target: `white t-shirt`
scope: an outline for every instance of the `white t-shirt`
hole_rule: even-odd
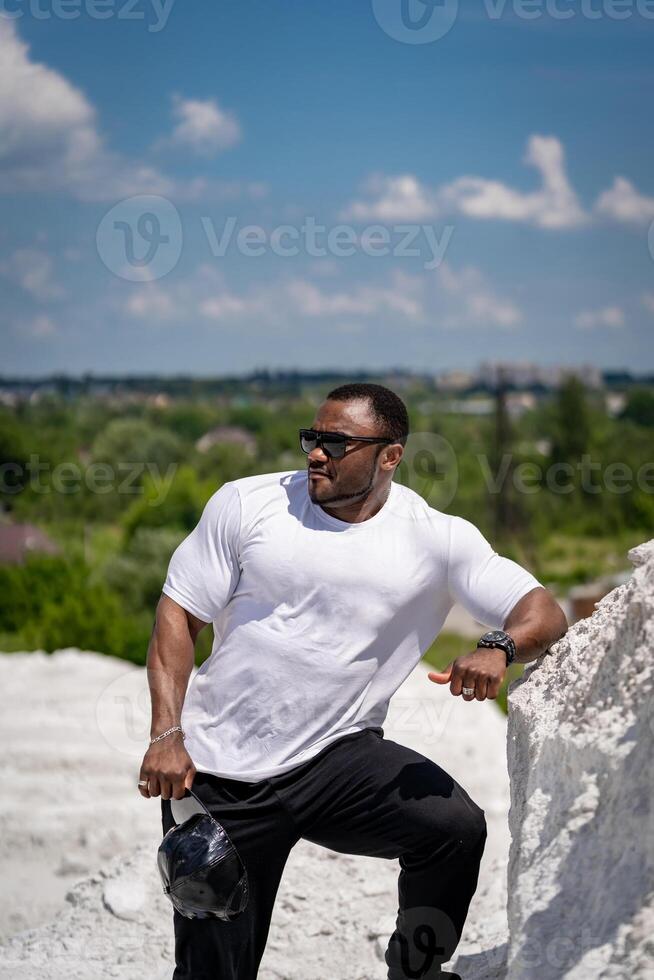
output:
[[[500,629],[519,598],[541,583],[519,564],[498,554],[470,521],[432,509],[416,492],[393,481],[385,504],[371,519],[351,524],[330,515],[308,497],[307,470],[293,470],[237,479],[224,484],[208,501],[198,524],[172,554],[163,592],[196,617],[214,624],[213,652],[192,678],[184,700],[181,722],[187,736],[185,745],[198,770],[252,782],[285,772],[306,761],[341,736],[384,723],[390,699],[437,636],[456,599],[480,622]]]

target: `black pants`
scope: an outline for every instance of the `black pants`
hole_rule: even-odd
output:
[[[187,919],[174,910],[176,968],[172,980],[254,980],[266,945],[275,898],[289,852],[300,837],[336,851],[399,860],[397,923],[385,953],[389,980],[439,977],[440,965],[450,959],[458,943],[477,882],[487,832],[484,812],[457,782],[433,761],[385,737],[382,728],[369,728],[334,741],[311,760],[282,775],[250,783],[197,772],[192,788],[229,833],[247,869],[250,889],[249,903],[243,913],[230,923],[215,919]],[[164,834],[174,823],[169,800],[161,800]]]

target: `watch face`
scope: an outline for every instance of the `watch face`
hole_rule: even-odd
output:
[[[503,631],[490,631],[484,635],[484,639],[488,641],[497,641],[505,639],[505,635]]]

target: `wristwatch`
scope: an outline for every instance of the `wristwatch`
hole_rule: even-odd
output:
[[[507,667],[516,660],[516,649],[514,641],[509,634],[502,630],[492,630],[482,635],[477,643],[477,647],[484,647],[488,648],[497,647],[501,648],[505,651],[506,657],[506,665]]]

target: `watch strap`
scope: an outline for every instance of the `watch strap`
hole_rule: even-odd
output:
[[[515,643],[510,635],[504,631],[495,631],[504,634],[498,638],[492,637],[486,638],[486,634],[479,639],[477,643],[477,647],[488,648],[499,648],[504,650],[507,667],[516,660],[516,650]]]

